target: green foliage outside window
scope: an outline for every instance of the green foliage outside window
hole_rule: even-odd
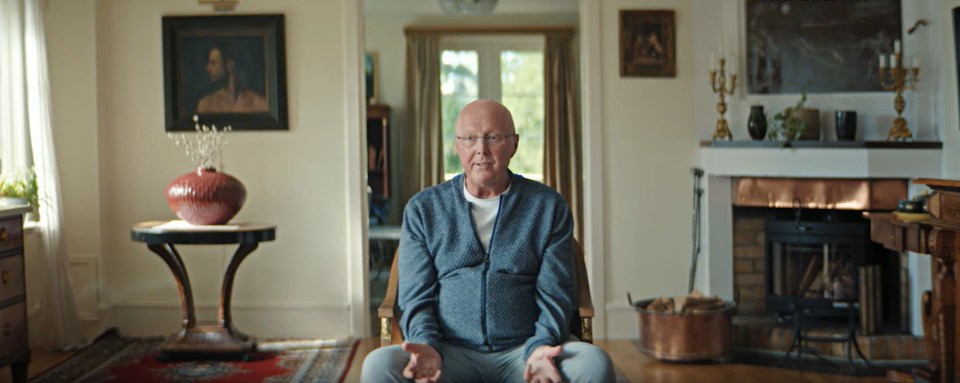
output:
[[[3,176],[0,180],[0,196],[10,198],[18,198],[26,200],[29,205],[36,211],[39,209],[39,193],[36,175],[32,167],[24,170]]]
[[[512,113],[517,133],[520,135],[519,150],[511,162],[511,170],[526,177],[541,180],[543,171],[544,123],[544,101],[543,56],[541,51],[500,51],[500,100]],[[462,107],[479,97],[479,59],[477,51],[467,50],[458,51],[446,50],[442,52],[441,65],[441,102],[443,137],[443,165],[448,178],[462,171],[454,139],[456,117]]]
[[[517,132],[520,136],[520,143],[517,153],[511,162],[511,170],[528,178],[542,180],[544,153],[544,90],[543,53],[537,52],[502,51],[501,56],[501,68],[502,102],[512,113]]]

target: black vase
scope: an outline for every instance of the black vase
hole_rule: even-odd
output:
[[[748,131],[751,138],[755,140],[762,140],[766,137],[767,129],[767,119],[762,105],[753,105],[751,108],[750,114],[748,118]]]
[[[836,134],[838,140],[851,141],[855,140],[856,136],[857,115],[855,111],[845,110],[847,111],[837,111],[835,116]]]

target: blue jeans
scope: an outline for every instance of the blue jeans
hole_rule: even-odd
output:
[[[438,351],[444,360],[441,369],[441,381],[449,382],[523,382],[525,363],[522,344],[513,348],[498,352],[486,353],[448,344],[442,343]],[[595,382],[599,383],[614,382],[615,374],[611,359],[602,349],[591,344],[577,341],[570,341],[563,344],[561,355],[554,359],[564,380],[568,382]],[[402,373],[409,360],[409,354],[403,351],[398,344],[377,349],[368,354],[364,361],[361,376],[361,382],[409,382]]]

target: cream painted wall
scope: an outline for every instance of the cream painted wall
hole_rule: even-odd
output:
[[[64,179],[70,253],[98,255],[101,267],[101,305],[114,310],[120,331],[137,334],[167,334],[178,327],[179,301],[173,277],[162,261],[142,244],[130,241],[129,227],[138,221],[174,218],[162,193],[168,182],[193,168],[191,162],[164,133],[161,19],[164,15],[213,15],[209,6],[199,6],[196,1],[50,0],[48,20],[49,47],[58,147]],[[246,183],[248,199],[236,220],[278,224],[277,241],[264,243],[240,267],[234,289],[235,319],[241,329],[259,335],[341,335],[349,333],[347,256],[348,250],[347,187],[331,187],[346,182],[345,114],[344,37],[342,1],[243,1],[235,13],[285,13],[290,130],[281,132],[232,132],[223,156],[224,170]],[[222,273],[234,248],[230,246],[187,246],[180,248],[194,285],[195,298],[200,309],[217,306]],[[201,321],[215,319],[209,309]],[[260,315],[271,310],[279,315]]]
[[[67,244],[70,255],[95,255],[101,253],[100,228],[100,196],[98,160],[97,117],[98,104],[95,95],[97,87],[96,54],[95,0],[48,1],[45,13],[47,52],[56,53],[57,57],[50,57],[49,64],[52,100],[54,112],[53,127],[64,205]]]
[[[603,164],[605,175],[602,186],[605,235],[606,267],[606,302],[602,302],[608,312],[607,338],[631,338],[637,331],[636,315],[626,302],[625,293],[630,292],[635,299],[686,293],[690,252],[691,170],[696,157],[696,147],[690,144],[694,139],[692,99],[692,84],[699,79],[693,71],[693,62],[690,58],[693,23],[692,3],[688,1],[650,0],[638,1],[602,1],[602,74]],[[624,78],[619,75],[619,13],[620,9],[671,9],[676,12],[677,74],[675,78]]]
[[[161,194],[168,181],[190,169],[189,160],[164,136],[160,20],[163,14],[211,14],[210,10],[189,0],[49,0],[48,33],[59,159],[67,195],[70,253],[99,255],[102,266],[102,305],[117,308],[117,322],[122,330],[165,335],[177,326],[178,302],[172,277],[157,257],[129,239],[129,225],[142,220],[173,218]],[[686,287],[690,250],[690,167],[696,163],[697,141],[709,137],[715,119],[712,96],[704,90],[706,64],[699,53],[711,46],[718,32],[734,40],[736,13],[707,0],[603,0],[600,6],[601,88],[600,131],[604,177],[598,188],[605,203],[599,215],[604,226],[604,285],[594,286],[597,309],[608,311],[607,338],[636,338],[636,316],[626,304],[623,294],[628,291],[636,298],[684,293]],[[329,186],[346,178],[344,139],[342,28],[339,1],[243,1],[236,13],[282,12],[287,15],[287,62],[291,119],[290,132],[232,132],[224,158],[226,170],[246,183],[250,197],[237,219],[278,223],[278,240],[264,245],[241,266],[236,285],[237,323],[242,329],[260,335],[304,334],[341,335],[349,332],[347,314],[347,208],[343,207],[346,188]],[[617,16],[619,9],[675,9],[678,17],[678,75],[671,79],[619,78]],[[944,176],[960,178],[960,159],[955,66],[949,10],[960,2],[949,0],[927,11],[933,17],[931,42],[944,53],[929,60],[943,75],[932,102],[937,133],[944,140]],[[198,304],[208,308],[216,304],[220,278],[231,248],[182,248],[196,286]],[[397,107],[402,93],[402,43],[373,43],[368,36],[368,47],[381,52],[381,76],[399,73],[399,81],[383,78],[381,98]],[[367,34],[400,33],[385,21]],[[713,22],[715,14],[723,14],[724,22]],[[283,315],[269,315],[269,309],[279,309]]]
[[[938,49],[941,54],[940,58],[936,61],[940,67],[941,79],[937,82],[943,85],[936,96],[940,106],[937,110],[937,118],[940,128],[940,134],[944,145],[943,162],[943,178],[956,179],[960,178],[960,119],[958,107],[958,98],[956,48],[954,37],[952,14],[953,8],[960,7],[960,0],[945,0],[939,3],[939,7],[931,6],[931,16],[933,20],[931,27],[933,35],[941,37],[930,42]]]

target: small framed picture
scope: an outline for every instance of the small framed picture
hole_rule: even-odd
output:
[[[194,131],[193,115],[197,115],[203,125],[231,126],[235,130],[288,130],[283,15],[246,15],[242,16],[167,16],[162,19],[166,131]]]
[[[676,33],[675,12],[671,10],[620,10],[619,40],[620,46],[620,77],[676,77]]]
[[[377,53],[373,51],[367,51],[365,54],[365,84],[367,103],[370,104],[376,104],[378,97],[378,78],[377,73],[378,69],[377,60]]]

